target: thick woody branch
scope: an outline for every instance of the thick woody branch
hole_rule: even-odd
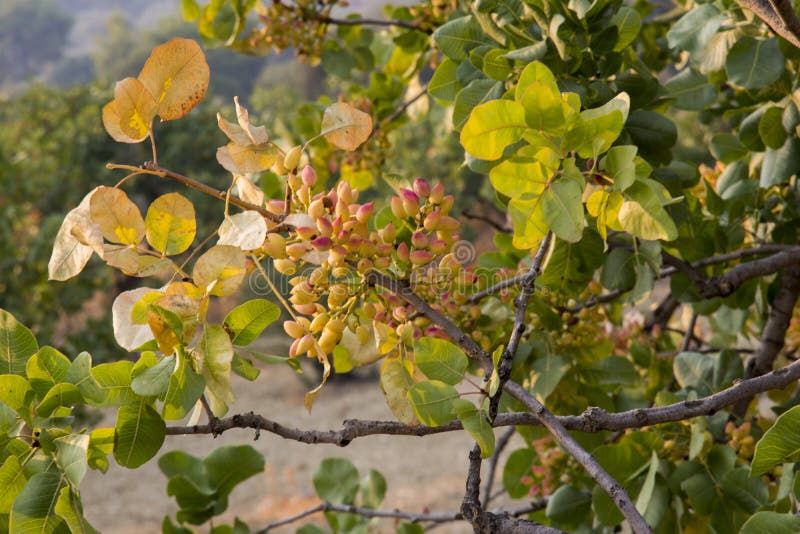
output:
[[[794,12],[791,0],[738,0],[739,4],[751,10],[754,14],[768,25],[774,32],[788,41],[796,47],[800,48],[800,21]]]
[[[800,247],[794,247],[772,255],[768,257],[740,264],[723,274],[712,278],[706,282],[701,294],[704,298],[725,297],[731,294],[744,283],[754,278],[773,274],[792,265],[800,263]]]

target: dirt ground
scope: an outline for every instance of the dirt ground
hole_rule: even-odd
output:
[[[157,467],[157,457],[171,450],[180,449],[201,457],[220,445],[250,443],[266,456],[266,468],[264,474],[253,477],[236,488],[231,496],[229,512],[222,519],[230,521],[235,514],[246,521],[252,529],[258,529],[275,520],[293,515],[319,503],[312,486],[312,475],[322,458],[335,456],[351,459],[363,476],[371,467],[381,471],[388,481],[388,491],[382,507],[417,512],[442,512],[457,511],[463,495],[468,456],[472,442],[465,432],[453,432],[424,437],[394,436],[372,436],[360,438],[343,448],[332,445],[305,445],[264,432],[256,442],[253,431],[234,429],[215,439],[210,436],[168,436],[160,454],[139,469],[129,470],[113,463],[106,475],[90,470],[81,486],[86,517],[103,533],[124,534],[159,532],[162,519],[167,514],[174,516],[177,506],[172,498],[166,496],[166,479]],[[235,377],[234,390],[238,396],[229,414],[253,411],[283,424],[305,429],[338,429],[344,419],[355,418],[382,420],[393,420],[377,381],[362,380],[330,384],[319,396],[310,415],[303,406],[303,395],[308,389],[290,368],[282,366],[264,366],[260,377],[253,384]],[[465,523],[453,523],[437,527],[434,532],[453,534],[472,531]],[[392,521],[385,520],[377,524],[373,532],[394,532]],[[270,532],[292,533],[306,522],[302,521]],[[110,411],[103,423],[109,426],[114,424],[114,412]]]

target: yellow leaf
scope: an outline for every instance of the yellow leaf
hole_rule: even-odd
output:
[[[143,140],[143,138],[132,138],[123,132],[120,125],[120,117],[117,108],[117,104],[115,100],[113,100],[104,106],[102,112],[102,118],[105,129],[114,140],[118,142],[129,143],[137,143]]]
[[[182,332],[176,332],[163,316],[154,311],[152,307],[147,310],[147,322],[159,346],[159,350],[165,355],[172,354],[176,345],[187,342],[193,338],[198,322],[198,301],[189,297],[178,295],[167,295],[156,300],[151,303],[175,314],[181,322]]]
[[[374,177],[371,171],[367,170],[358,170],[349,165],[346,164],[342,166],[341,173],[341,179],[349,183],[352,188],[363,190],[371,186],[374,182]]]
[[[98,188],[91,197],[90,206],[91,220],[99,226],[106,240],[113,243],[132,245],[138,245],[145,236],[145,224],[138,207],[132,202],[122,190],[103,186]]]
[[[336,103],[326,109],[323,116],[321,127],[323,136],[337,148],[352,151],[368,139],[372,131],[372,118],[367,114],[349,105],[342,103]]]
[[[264,192],[261,188],[257,186],[249,179],[242,175],[236,176],[236,182],[237,194],[243,201],[260,206],[264,201]]]
[[[154,48],[141,71],[138,78],[154,97],[158,107],[157,113],[163,122],[179,118],[187,113],[204,98],[209,82],[209,70],[203,51],[195,41],[183,38],[176,38]]]
[[[138,142],[147,137],[151,128],[152,120],[156,113],[157,105],[152,95],[139,80],[130,77],[116,83],[115,94],[116,110],[118,117],[120,130],[128,137]]]
[[[236,175],[241,175],[260,172],[268,170],[274,163],[278,155],[276,148],[272,144],[261,146],[248,145],[244,146],[232,142],[223,147],[219,147],[217,151],[217,160],[228,171]]]
[[[111,266],[119,269],[126,274],[132,275],[138,272],[139,268],[139,254],[129,246],[123,245],[113,245],[105,244],[102,258]]]
[[[245,275],[245,253],[237,247],[226,245],[216,245],[201,256],[194,265],[193,274],[194,281],[196,285],[212,295],[221,296],[229,295],[236,291],[243,280]]]
[[[399,421],[407,425],[415,425],[419,423],[414,412],[413,407],[407,396],[408,391],[413,384],[411,362],[404,361],[395,355],[386,359],[381,366],[380,375],[381,387],[386,397],[387,405]]]
[[[168,193],[157,198],[148,209],[145,221],[147,242],[156,250],[166,255],[172,255],[181,253],[188,249],[194,239],[196,232],[195,210],[192,203],[179,193]]]

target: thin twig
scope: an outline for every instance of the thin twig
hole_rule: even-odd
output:
[[[421,98],[427,94],[427,84],[421,88],[420,92],[401,105],[390,115],[381,121],[373,130],[371,134],[373,136],[377,135],[383,127],[397,119],[405,113],[408,108]]]
[[[689,325],[685,334],[681,347],[681,352],[684,352],[688,350],[694,337],[694,331],[698,317],[698,313],[693,313],[690,320]]]

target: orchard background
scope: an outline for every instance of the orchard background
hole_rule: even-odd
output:
[[[9,2],[0,7],[3,225],[2,311],[0,315],[0,525],[11,532],[96,532],[140,528],[148,498],[163,517],[163,532],[420,532],[437,529],[459,532],[799,532],[798,427],[800,252],[798,221],[800,23],[789,1],[654,2],[513,0],[437,1],[383,7],[328,1],[182,1],[180,21],[163,3],[131,2],[111,17],[80,2]],[[135,504],[138,475],[148,496]]]

